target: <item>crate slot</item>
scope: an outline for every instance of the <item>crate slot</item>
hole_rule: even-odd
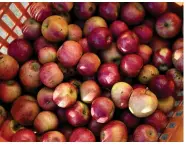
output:
[[[22,22],[20,23],[24,23],[25,22],[27,18],[24,16],[23,16],[20,21]]]
[[[7,54],[7,47],[3,46],[0,48],[0,52],[4,54]]]
[[[16,26],[13,31],[19,36],[23,35],[22,34],[22,30],[17,26]]]
[[[4,14],[1,19],[6,23],[8,27],[12,29],[15,25],[15,24],[11,18],[6,14]]]
[[[1,36],[4,40],[8,35],[8,34],[1,26],[0,29],[0,38]]]
[[[27,2],[21,2],[22,6],[26,9],[29,5],[29,3]]]
[[[10,35],[7,39],[7,42],[10,43],[15,39],[11,36]]]
[[[9,8],[12,12],[18,19],[22,16],[22,12],[18,9],[14,3],[12,3]]]

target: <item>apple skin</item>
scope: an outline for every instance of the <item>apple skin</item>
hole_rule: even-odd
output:
[[[108,98],[106,97],[100,97],[96,98],[92,103],[91,106],[91,116],[99,123],[105,123],[112,119],[115,109],[114,103]]]
[[[104,87],[108,87],[109,88],[113,86],[114,84],[120,80],[120,76],[119,72],[118,67],[115,63],[106,63],[102,64],[99,68],[98,73],[98,80],[100,84]]]
[[[79,41],[82,37],[82,31],[80,27],[78,25],[74,24],[70,24],[69,26],[68,24],[68,40]]]
[[[34,97],[27,95],[23,95],[25,96],[21,96],[15,101],[14,102],[11,109],[11,114],[14,119],[15,120],[20,124],[26,126],[32,125],[34,121],[34,120],[40,111],[40,109],[37,103],[37,102]]]
[[[60,83],[62,82],[64,77],[62,72],[59,68],[57,64],[53,62],[51,62],[44,64],[41,68],[39,74],[40,79],[42,83],[46,86],[50,88],[54,88],[55,87]]]
[[[111,90],[111,96],[113,103],[114,101],[115,106],[121,109],[124,109],[128,107],[128,102],[131,94],[133,90],[133,89],[128,83],[122,82],[118,82],[114,84]]]
[[[95,12],[96,8],[96,7],[95,3],[91,2],[77,2],[79,3],[75,3],[74,8],[74,13],[78,19],[83,20],[89,19]]]
[[[87,124],[90,118],[90,113],[89,109],[87,105],[79,101],[78,101],[71,107],[67,108],[65,114],[66,112],[66,116],[68,123],[75,127],[78,127],[83,126]]]
[[[58,119],[57,117],[53,112],[49,111],[44,111],[40,112],[37,116],[34,121],[34,125],[33,123],[35,129],[36,129],[38,133],[42,133],[50,130],[54,130],[57,129],[58,125]]]
[[[78,42],[81,46],[83,50],[83,53],[91,52],[92,51],[90,46],[89,46],[87,38],[83,38],[78,41]]]
[[[101,95],[101,90],[99,86],[95,81],[91,80],[86,80],[88,81],[84,81],[81,85],[80,88],[80,92],[81,100],[86,103],[92,103],[93,100]]]
[[[41,29],[42,34],[48,41],[55,42],[64,41],[68,34],[68,24],[66,20],[62,17],[57,15],[52,15],[54,16],[50,16],[45,19],[42,24]]]
[[[0,80],[9,80],[14,78],[17,74],[19,70],[19,65],[17,61],[12,57],[8,55],[2,54],[0,54]]]
[[[104,19],[109,21],[113,21],[117,19],[119,14],[120,4],[119,2],[101,2],[99,5],[99,12],[100,16],[104,18]]]
[[[144,123],[147,124],[148,124],[154,127],[158,132],[162,132],[166,127],[168,123],[168,120],[166,114],[165,114],[161,111],[160,110],[156,110],[154,113],[146,118],[145,119]]]
[[[6,103],[10,103],[12,102],[21,95],[22,90],[21,87],[18,82],[17,82],[13,80],[8,80],[10,81],[4,81],[0,82],[0,91],[1,89],[0,94],[0,100],[1,100]]]
[[[67,12],[71,11],[72,7],[73,9],[74,3],[72,2],[52,2],[52,6],[59,12]]]
[[[82,127],[81,127],[74,129],[74,131],[72,133],[70,137],[69,142],[95,142],[96,141],[95,137],[91,131],[86,128]]]
[[[142,22],[144,18],[145,14],[145,11],[143,7],[140,3],[134,2],[130,2],[122,6],[120,14],[121,20],[125,22],[129,25],[136,25]]]
[[[41,142],[66,142],[66,139],[64,135],[58,131],[49,131],[45,133],[41,136]]]
[[[126,31],[124,32],[118,37],[117,42],[117,47],[119,51],[123,54],[136,53],[138,52],[139,43],[139,39],[137,35],[133,32],[129,30],[130,31]]]
[[[14,134],[19,130],[23,128],[23,127],[14,120],[8,120],[10,119],[6,120],[5,121],[2,125],[1,128],[1,138],[2,136],[5,140],[10,141],[11,141]]]
[[[36,142],[36,136],[32,130],[28,129],[21,129],[17,131],[12,137],[12,142]]]
[[[183,48],[181,48],[176,50],[175,50],[172,55],[172,61],[175,68],[179,71],[183,73],[183,59],[184,55],[183,52]]]
[[[128,133],[126,125],[122,122],[118,120],[114,120],[112,121],[111,121],[104,126],[101,130],[100,134],[100,138],[101,142],[126,142],[128,137]]]
[[[154,76],[149,83],[149,89],[154,93],[155,93],[158,98],[165,98],[173,95],[175,90],[175,85],[173,81],[168,79],[165,75],[156,75],[158,76]]]
[[[125,110],[121,113],[120,118],[120,119],[127,127],[128,128],[134,128],[139,125],[140,121],[140,118],[139,118],[135,116],[127,109],[128,110]]]
[[[178,49],[185,47],[184,46],[183,38],[178,38],[177,40],[176,38],[176,42],[175,40],[172,46],[172,50],[174,51]]]
[[[66,126],[63,126],[60,130],[60,131],[65,137],[67,142],[68,140],[69,142],[70,135],[71,135],[73,131],[73,127],[69,125],[64,125]]]
[[[107,28],[108,27],[106,22],[102,17],[96,16],[94,16],[92,17],[87,20],[86,21],[84,25],[83,31],[84,35],[84,36],[88,36],[95,28],[99,27],[103,27]]]
[[[139,73],[141,69],[143,66],[143,60],[141,56],[134,54],[128,54],[124,56],[123,57],[120,64],[120,68],[122,72],[125,76],[132,77],[136,77]]]
[[[7,117],[7,112],[2,105],[1,107],[0,105],[0,129],[2,125],[3,124]]]
[[[129,109],[131,113],[137,117],[141,118],[142,117],[146,117],[150,115],[157,109],[158,105],[158,100],[155,94],[154,94],[149,90],[142,88],[136,88],[138,89],[134,89],[130,97],[129,102]]]
[[[44,110],[51,111],[56,109],[57,105],[54,103],[53,98],[53,94],[54,90],[46,87],[44,87],[38,92],[37,97],[37,101],[40,107]]]
[[[170,96],[166,98],[162,98],[158,99],[158,109],[165,113],[166,115],[168,113],[174,108],[175,100],[172,96]]]
[[[168,12],[164,14],[159,17],[156,22],[156,30],[157,34],[163,38],[167,38],[166,39],[175,37],[180,31],[181,29],[182,23],[180,18],[176,14],[171,12]]]
[[[138,126],[135,130],[133,136],[135,142],[157,142],[158,140],[158,134],[155,128],[150,125],[146,124],[142,124]]]
[[[145,64],[147,65],[144,65],[140,72],[138,76],[138,81],[139,79],[140,83],[144,84],[148,84],[154,76],[155,76],[159,75],[159,71],[158,70],[155,66],[150,64]]]
[[[41,83],[39,75],[41,67],[40,63],[36,60],[30,60],[26,62],[21,66],[19,73],[19,77],[22,84],[27,87],[32,88],[36,88],[40,86],[41,86],[42,83]]]
[[[133,89],[142,88],[146,89],[148,87],[142,84],[135,84],[131,87],[133,87]]]
[[[97,71],[101,63],[100,59],[99,58],[96,54],[88,52],[84,54],[83,55],[80,59],[77,66],[77,71],[83,76],[93,76]]]
[[[65,82],[66,83],[62,83],[57,86],[54,91],[53,96],[53,100],[55,103],[56,104],[60,107],[62,108],[66,108],[71,106],[76,102],[78,94],[77,90],[71,83]]]
[[[170,49],[168,48],[162,48],[158,50],[154,53],[152,63],[153,61],[153,63],[160,71],[164,71],[164,72],[168,70],[172,65],[172,53]]]
[[[78,42],[70,40],[66,41],[65,41],[60,47],[57,52],[57,57],[60,63],[65,67],[73,67],[77,64],[83,53],[83,50],[81,46]]]
[[[103,123],[99,123],[94,119],[92,118],[88,125],[88,129],[91,131],[92,131],[93,134],[98,137],[100,134],[101,130],[105,124]]]
[[[46,3],[36,2],[34,3],[32,3],[30,7],[30,9],[31,17],[35,19],[36,21],[41,22],[43,21],[48,17],[52,15],[52,10],[49,4],[50,3]]]
[[[154,16],[156,16],[156,17],[161,15],[166,12],[166,11],[168,7],[168,6],[167,2],[144,2],[143,4],[145,8],[148,12]]]

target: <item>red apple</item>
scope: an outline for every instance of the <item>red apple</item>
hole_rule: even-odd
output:
[[[66,142],[66,139],[64,135],[58,131],[49,131],[45,133],[41,136],[41,142]]]
[[[77,89],[71,84],[67,82],[66,83],[62,83],[57,86],[54,91],[53,96],[53,100],[55,103],[56,104],[60,107],[62,108],[66,108],[72,106],[76,101],[78,95],[77,93]]]
[[[105,123],[112,119],[112,118],[114,114],[115,108],[114,104],[109,98],[103,97],[99,97],[97,98],[92,102],[91,109],[91,114],[94,119],[99,123]]]
[[[68,24],[68,40],[79,41],[82,37],[82,31],[80,27],[78,25],[74,24],[70,24],[69,26]]]
[[[125,32],[124,32],[118,37],[117,42],[117,47],[121,53],[126,54],[130,53],[134,53],[138,52],[139,43],[139,39],[137,35],[133,32],[131,31],[127,31]]]
[[[118,67],[115,63],[105,63],[101,65],[98,71],[98,80],[100,84],[104,87],[109,87],[109,88],[113,86],[114,84],[120,80],[120,76],[119,72]]]
[[[156,22],[156,31],[159,36],[163,38],[172,38],[174,37],[180,32],[182,24],[181,20],[178,15],[175,15],[177,14],[170,12],[168,12],[164,14],[159,17]]]
[[[92,130],[92,134],[93,132],[95,136],[99,136],[101,131],[101,130],[105,124],[103,123],[99,123],[94,119],[92,118],[88,125],[88,130],[89,128],[91,132]]]
[[[91,47],[89,46],[87,38],[83,38],[78,41],[78,42],[81,46],[83,50],[84,53],[91,52]]]
[[[183,38],[178,38],[177,40],[176,38],[176,42],[175,40],[172,46],[172,50],[174,51],[178,49],[185,47],[184,46]]]
[[[65,137],[67,142],[68,140],[69,142],[70,135],[72,134],[73,130],[72,126],[68,125],[63,126],[60,130],[61,134],[62,132]]]
[[[138,126],[135,130],[133,136],[135,142],[157,142],[158,140],[158,134],[155,128],[150,125],[146,124],[142,124]]]
[[[83,126],[87,124],[89,120],[90,116],[90,112],[88,106],[85,104],[79,101],[77,101],[74,105],[66,109],[66,116],[68,123],[70,123],[72,126],[77,127]]]
[[[0,129],[2,125],[3,124],[7,117],[7,112],[4,108],[4,107],[0,105]]]
[[[24,22],[24,23],[22,27],[22,31],[24,38],[28,39],[29,40],[34,40],[38,38],[41,34],[41,24],[34,20],[35,19],[30,18],[28,19]]]
[[[78,127],[80,128],[76,128],[72,133],[69,140],[71,142],[95,142],[96,141],[95,137],[91,131],[83,127]]]
[[[158,101],[158,109],[165,113],[166,115],[168,113],[174,108],[175,100],[172,96],[170,96],[166,98],[159,98]]]
[[[65,67],[72,67],[76,65],[81,57],[83,52],[81,45],[77,42],[76,41],[68,40],[69,41],[65,41],[58,50],[57,53],[57,57],[60,63]]]
[[[32,130],[28,129],[21,129],[19,130],[12,136],[12,140],[10,141],[15,142],[36,142],[36,136]]]
[[[146,89],[147,87],[145,85],[141,84],[135,84],[131,87],[133,87],[133,89],[142,88]]]
[[[184,58],[183,53],[183,48],[181,48],[176,50],[175,50],[172,55],[172,61],[174,66],[178,71],[183,72],[183,56]]]
[[[96,54],[88,52],[84,54],[80,59],[77,66],[77,70],[81,75],[86,76],[93,76],[97,71],[101,63],[100,59],[99,58]]]
[[[33,123],[35,129],[40,133],[41,133],[51,130],[55,130],[57,128],[58,124],[58,119],[56,115],[52,112],[48,111],[43,111],[41,112],[37,115],[37,116],[34,121],[34,125]]]
[[[49,41],[53,42],[57,42],[65,40],[66,36],[67,38],[68,32],[68,24],[66,20],[62,17],[57,15],[53,15],[48,17],[43,21],[41,31],[44,37]]]
[[[23,63],[27,61],[31,58],[33,51],[33,50],[29,42],[24,39],[19,38],[14,40],[8,45],[8,55],[9,55],[15,58],[18,62]]]
[[[21,96],[15,101],[14,102],[11,109],[11,114],[14,119],[15,120],[20,124],[26,126],[32,125],[34,121],[34,120],[40,111],[40,109],[38,105],[36,100],[32,96],[26,95],[22,96]]]
[[[72,10],[70,9],[72,9],[74,4],[72,3],[74,2],[52,2],[53,7],[59,12],[68,12]]]

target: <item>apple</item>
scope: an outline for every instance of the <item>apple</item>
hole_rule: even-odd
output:
[[[143,7],[140,3],[136,2],[130,2],[122,6],[120,14],[121,20],[125,22],[129,25],[136,25],[142,22],[144,18],[145,14],[145,11]]]
[[[77,66],[77,71],[83,76],[93,76],[97,71],[101,63],[100,59],[99,58],[96,54],[89,52],[85,53],[84,53],[82,57],[80,59]]]
[[[12,140],[10,141],[15,142],[36,142],[36,136],[32,130],[28,129],[21,129],[19,130],[12,136]]]
[[[74,3],[72,2],[52,2],[52,6],[59,12],[67,12],[71,11],[71,10],[73,7]]]
[[[96,7],[95,3],[91,2],[77,2],[76,4],[75,2],[74,9],[74,13],[78,19],[85,20],[89,18],[95,13]]]
[[[50,3],[46,3],[36,2],[34,3],[32,3],[30,7],[30,11],[31,17],[35,19],[35,20],[39,22],[43,22],[46,18],[52,15],[52,10],[49,4]]]
[[[34,125],[33,123],[35,129],[39,132],[37,133],[42,133],[50,130],[54,130],[57,129],[58,125],[58,119],[57,117],[53,112],[49,111],[44,111],[40,112],[37,116],[34,121]]]
[[[108,27],[106,21],[101,17],[98,16],[94,16],[92,17],[87,20],[86,21],[84,25],[83,32],[85,36],[88,36],[95,28],[99,27],[103,27],[107,28]]]
[[[184,46],[183,38],[179,38],[175,40],[172,46],[172,50],[174,51],[178,49],[185,47]]]
[[[145,8],[148,12],[154,16],[157,16],[155,17],[162,15],[165,11],[166,13],[166,11],[168,7],[168,6],[167,2],[144,2],[143,4]]]
[[[96,141],[95,137],[91,131],[86,128],[82,127],[78,127],[80,128],[76,128],[72,133],[69,139],[70,142],[95,142]]]
[[[174,108],[175,100],[172,96],[170,96],[166,98],[162,98],[158,99],[158,109],[165,113],[166,115],[168,113]]]
[[[140,55],[132,54],[128,54],[124,56],[123,57],[120,64],[120,68],[122,72],[125,76],[132,77],[136,77],[139,73],[141,69],[143,66],[143,61],[142,57],[138,56]]]
[[[167,114],[165,114],[161,111],[160,110],[156,110],[154,113],[146,118],[145,119],[145,124],[148,124],[154,127],[158,132],[162,132],[166,127],[168,123],[168,119],[166,115]]]
[[[129,102],[129,109],[131,113],[137,117],[141,118],[142,117],[146,117],[150,115],[157,109],[158,105],[158,100],[155,94],[153,93],[149,90],[142,88],[136,88],[138,89],[134,89],[130,97]]]
[[[115,120],[111,121],[102,128],[100,134],[100,138],[101,142],[126,142],[128,138],[128,133],[126,125],[122,122],[118,120]]]
[[[114,104],[109,98],[105,97],[100,97],[96,98],[92,103],[91,106],[91,116],[99,123],[105,123],[111,120],[114,114],[115,108]]]
[[[55,48],[51,47],[45,47],[41,48],[38,52],[38,59],[41,64],[44,64],[50,62],[55,62],[57,59],[57,52]]]
[[[122,82],[118,82],[114,84],[111,90],[111,96],[113,103],[114,101],[115,106],[121,109],[124,109],[128,107],[128,102],[131,94],[133,90],[133,89],[128,83]]]
[[[156,75],[158,76],[154,76],[149,83],[149,89],[159,98],[165,98],[173,95],[173,94],[175,90],[175,85],[173,81],[168,79],[165,75]]]
[[[159,17],[156,22],[156,31],[159,36],[163,38],[172,38],[174,37],[180,32],[182,24],[181,20],[178,15],[175,15],[177,14],[170,12],[168,12],[164,14]]]
[[[75,127],[78,127],[86,125],[88,123],[90,116],[90,112],[88,106],[82,102],[78,101],[74,104],[74,105],[66,109],[65,114],[66,112],[66,116],[68,123]]]
[[[56,109],[57,105],[54,103],[53,98],[53,94],[54,90],[46,87],[44,87],[40,90],[39,91],[37,95],[37,101],[39,106],[44,110],[51,111]]]
[[[78,94],[77,95],[77,90],[71,83],[65,82],[66,83],[62,83],[57,86],[54,91],[53,96],[53,100],[55,103],[57,105],[62,108],[66,108],[72,106],[76,101]]]
[[[40,63],[36,60],[30,60],[26,62],[21,66],[19,73],[19,77],[22,84],[27,87],[32,88],[36,88],[40,86],[41,86],[42,83],[41,83],[39,75],[41,67]]]
[[[176,50],[175,50],[172,55],[172,61],[174,66],[178,71],[183,72],[183,56],[184,58],[183,53],[183,48],[181,48]]]
[[[164,72],[166,71],[171,67],[172,63],[172,53],[170,49],[168,48],[162,48],[158,50],[154,53],[152,63],[153,61],[153,63],[160,71],[164,71]]]
[[[64,125],[66,126],[63,126],[60,130],[60,131],[65,137],[67,142],[68,140],[69,142],[70,135],[72,134],[73,130],[72,126],[68,125]]]
[[[37,102],[34,97],[27,95],[23,95],[25,96],[21,96],[16,100],[15,100],[11,108],[11,112],[10,110],[12,116],[14,120],[18,122],[20,124],[26,126],[32,125],[34,121],[34,120],[40,111],[40,109],[37,103]]]
[[[3,124],[7,117],[7,112],[4,108],[4,107],[0,105],[0,129],[2,125]]]
[[[106,49],[112,44],[112,35],[108,28],[102,27],[98,27],[96,28],[90,32],[87,38],[88,42],[89,45],[95,49],[99,50]]]
[[[150,125],[146,124],[142,124],[138,126],[135,130],[133,136],[134,141],[137,142],[157,142],[158,140],[158,134],[155,128]]]
[[[117,47],[119,51],[123,54],[134,53],[138,52],[139,43],[139,39],[137,35],[133,32],[129,30],[130,31],[126,31],[124,32],[118,37],[117,42]]]
[[[72,67],[76,65],[81,57],[83,53],[83,50],[81,46],[78,42],[70,40],[66,41],[60,46],[60,47],[57,52],[57,57],[60,63],[65,67]]]
[[[144,84],[148,84],[151,80],[152,78],[158,75],[159,75],[159,71],[158,70],[155,66],[150,64],[145,64],[147,65],[144,65],[140,72],[138,76],[138,81],[139,79],[140,83]]]
[[[41,68],[39,74],[40,79],[42,83],[46,86],[50,88],[54,88],[55,87],[62,82],[64,77],[62,72],[59,68],[57,64],[53,62],[51,62],[44,64]]]
[[[41,28],[42,35],[49,41],[54,42],[64,41],[68,34],[68,24],[66,20],[62,17],[57,15],[53,15],[48,17],[43,21]]]
[[[120,114],[120,119],[127,127],[128,128],[135,128],[138,124],[139,126],[140,120],[141,119],[135,116],[127,109],[127,110],[122,111],[121,116]]]
[[[101,130],[105,124],[103,123],[99,123],[94,119],[92,118],[89,123],[88,126],[88,130],[89,128],[91,132],[92,131],[93,134],[98,137],[100,134]]]
[[[22,30],[23,35],[25,39],[32,40],[36,40],[40,35],[41,37],[41,24],[36,21],[32,18],[30,18],[26,20],[21,28]]]
[[[80,88],[80,92],[81,100],[86,103],[92,103],[93,100],[101,95],[101,90],[99,86],[95,81],[91,80],[86,80],[88,81],[84,81],[81,85]]]
[[[45,133],[41,136],[41,142],[66,142],[66,139],[64,135],[58,131],[49,131]]]
[[[139,47],[139,49],[137,53],[138,55],[142,57],[144,65],[145,64],[146,64],[150,61],[152,53],[153,53],[152,48],[147,45],[143,44],[142,43]]]
[[[147,86],[146,86],[142,84],[135,84],[131,87],[133,87],[133,89],[142,88],[147,89]]]
[[[78,42],[81,46],[83,50],[83,53],[91,52],[92,51],[90,46],[89,46],[87,38],[83,38],[78,41]]]
[[[119,72],[118,67],[115,63],[106,63],[102,64],[99,68],[98,73],[98,80],[101,86],[102,85],[103,87],[107,87],[109,88],[113,86],[114,84],[120,80],[120,76]]]
[[[74,24],[70,24],[69,26],[68,24],[68,40],[79,41],[82,37],[82,31],[80,27],[78,25]]]
[[[119,15],[120,3],[118,2],[101,2],[99,5],[99,15],[104,18],[104,19],[109,21],[113,21],[117,19]]]

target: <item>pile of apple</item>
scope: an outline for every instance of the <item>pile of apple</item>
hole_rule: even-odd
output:
[[[23,141],[60,142],[68,141],[73,142],[93,142],[97,141],[108,142],[118,142],[133,141],[137,142],[154,141],[158,141],[158,134],[164,130],[168,122],[168,114],[174,107],[175,100],[182,99],[183,87],[183,34],[182,19],[178,14],[171,12],[166,2],[149,2],[143,3],[131,2],[127,3],[109,2],[98,3],[88,2],[60,2],[58,3],[32,3],[30,7],[31,18],[27,19],[22,27],[23,37],[13,40],[8,47],[8,54],[0,54],[0,120],[1,136],[8,141],[19,142]]]

